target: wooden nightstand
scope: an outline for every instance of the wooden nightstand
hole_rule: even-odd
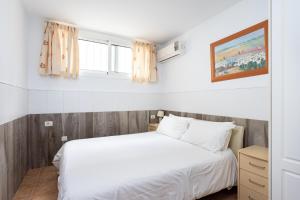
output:
[[[148,125],[148,129],[149,133],[151,131],[156,131],[157,127],[158,127],[159,123],[149,123]]]
[[[239,200],[268,200],[268,170],[269,169],[268,162],[268,148],[256,146],[251,146],[246,148],[240,149],[238,155],[238,167],[239,165],[238,174],[238,194]]]

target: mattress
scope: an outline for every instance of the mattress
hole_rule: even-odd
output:
[[[56,155],[53,163],[59,168],[59,175],[58,182],[59,194],[58,199],[63,200],[135,200],[187,200],[196,199],[234,185],[236,180],[237,172],[237,162],[233,152],[229,149],[222,152],[213,153],[194,145],[154,132],[146,133],[77,140],[66,142]]]

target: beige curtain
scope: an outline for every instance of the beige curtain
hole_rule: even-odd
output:
[[[156,82],[157,80],[156,56],[156,52],[154,44],[152,44],[136,41],[133,46],[133,53],[132,80],[138,82],[142,83],[151,82]]]
[[[45,75],[62,76],[66,78],[77,78],[79,73],[79,61],[78,38],[78,28],[68,26],[53,22],[46,22],[45,26],[44,37],[42,48],[40,56],[40,64],[39,71],[41,75]]]

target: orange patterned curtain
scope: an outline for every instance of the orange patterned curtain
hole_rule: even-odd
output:
[[[156,82],[157,80],[156,56],[156,51],[155,46],[156,45],[147,43],[136,41],[133,46],[133,53],[132,80],[138,82],[142,83],[151,82]]]
[[[46,22],[44,34],[44,38],[41,51],[40,58],[40,64],[39,71],[41,75],[62,76],[66,78],[78,78],[79,72],[79,61],[78,38],[78,28],[72,27],[54,22]]]

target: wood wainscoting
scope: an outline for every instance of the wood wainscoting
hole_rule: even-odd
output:
[[[53,157],[62,145],[61,138],[63,136],[68,136],[68,141],[76,139],[119,135],[143,132],[147,132],[149,122],[154,123],[159,119],[150,120],[150,115],[157,115],[157,110],[128,111],[104,112],[84,113],[72,113],[50,114],[36,114],[28,116],[28,164],[30,168],[38,168],[51,165]],[[268,147],[268,122],[260,120],[246,119],[220,116],[170,111],[165,111],[166,116],[170,113],[180,116],[184,116],[211,121],[233,121],[238,125],[245,127],[244,146],[256,145]],[[45,121],[53,121],[53,127],[47,127],[44,126]]]
[[[12,199],[29,167],[27,162],[28,160],[28,156],[27,149],[28,145],[27,140],[27,116],[25,116],[10,122],[0,125],[0,200],[8,200]]]
[[[69,141],[76,139],[109,136],[135,133],[147,131],[149,123],[157,123],[159,119],[151,120],[149,115],[156,115],[158,110],[145,110],[141,111],[127,111],[105,112],[83,113],[36,114],[28,115],[2,125],[0,125],[0,200],[10,200],[13,196],[20,184],[25,174],[28,169],[44,167],[50,165],[54,156],[63,144],[60,137],[67,136]],[[198,119],[213,121],[235,121],[237,125],[245,126],[244,146],[256,145],[268,147],[268,121],[228,117],[172,111],[165,111],[166,116],[170,113],[180,116],[192,117]],[[53,126],[49,127],[45,127],[45,121],[53,121]]]
[[[121,111],[117,112],[105,112],[83,113],[44,114],[39,114],[29,115],[29,129],[28,133],[29,147],[28,151],[29,155],[28,163],[31,168],[38,168],[51,165],[54,156],[62,145],[61,138],[63,136],[67,136],[68,140],[81,139],[87,138],[120,135],[143,132],[147,131],[150,120],[150,115],[158,113],[156,111]],[[44,126],[45,121],[53,121],[53,127],[47,127]]]

